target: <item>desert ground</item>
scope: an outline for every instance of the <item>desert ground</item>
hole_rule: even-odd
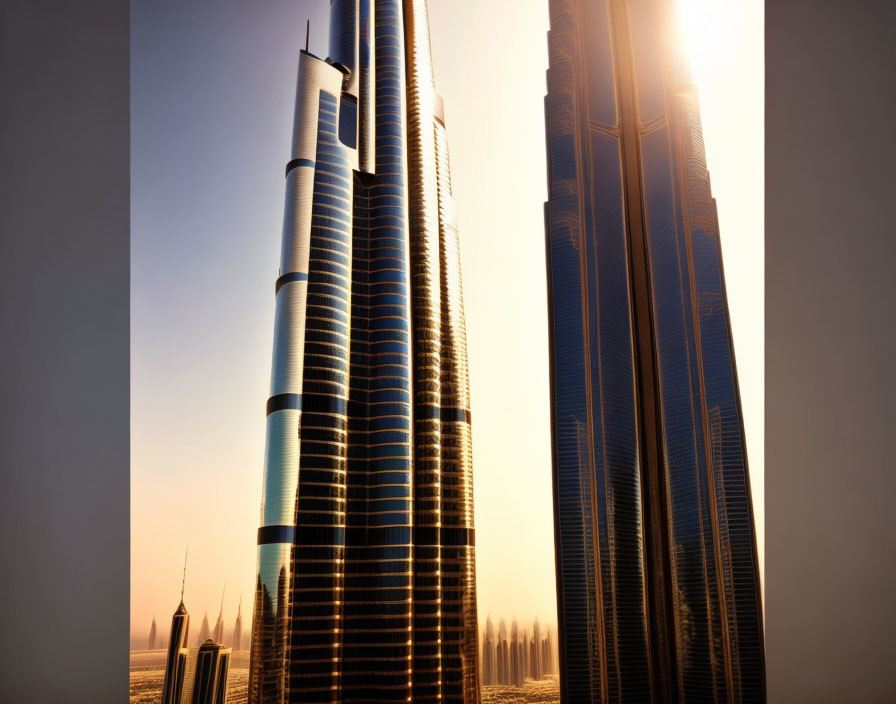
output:
[[[131,651],[130,662],[130,704],[159,704],[164,673],[165,650],[144,651]],[[482,688],[482,704],[559,704],[559,687],[557,677],[553,676],[547,679],[536,681],[528,680],[522,688],[503,686],[490,686]],[[248,650],[234,653],[229,673],[228,704],[246,704],[247,698],[248,668]]]
[[[166,650],[144,651],[131,651],[130,662],[130,704],[159,704],[164,675]],[[229,671],[228,704],[247,704],[248,667],[249,651],[240,651],[233,654]]]

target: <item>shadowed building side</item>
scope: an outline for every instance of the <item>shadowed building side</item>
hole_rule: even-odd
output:
[[[765,695],[762,624],[757,557],[743,429],[715,211],[703,150],[697,99],[681,49],[673,0],[550,0],[549,64],[546,109],[549,197],[545,210],[549,310],[553,467],[561,684],[563,702],[763,702]]]

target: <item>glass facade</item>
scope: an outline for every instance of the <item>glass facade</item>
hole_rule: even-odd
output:
[[[702,144],[697,98],[682,57],[673,0],[551,0],[546,112],[549,196],[545,212],[549,290],[553,469],[562,698],[566,702],[762,702],[765,694],[761,601],[745,447],[716,218]]]
[[[477,646],[469,395],[459,256],[445,129],[433,83],[426,2],[391,0],[332,0],[329,60],[301,52],[293,145],[288,167],[280,277],[277,283],[272,383],[268,411],[263,497],[248,699],[253,704],[360,702],[478,702]]]
[[[182,601],[173,616],[166,658],[166,663],[161,700],[162,704],[180,704],[184,683],[187,647],[189,632],[189,615]]]

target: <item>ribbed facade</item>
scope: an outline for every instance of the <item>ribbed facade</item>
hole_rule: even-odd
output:
[[[763,702],[765,697],[763,637],[757,556],[744,437],[715,209],[703,149],[697,96],[681,51],[673,0],[550,0],[548,95],[546,99],[549,197],[545,213],[549,292],[553,466],[562,701],[569,704],[624,702]]]
[[[293,145],[288,163],[281,265],[277,287],[271,394],[268,405],[263,504],[249,684],[249,704],[364,702],[475,702],[479,701],[469,392],[457,231],[441,102],[433,85],[427,9],[423,0],[331,0],[330,56],[325,61],[303,51],[300,57]]]

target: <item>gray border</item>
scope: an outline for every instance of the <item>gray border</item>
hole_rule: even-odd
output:
[[[1,670],[4,697],[19,702],[122,702],[127,695],[128,609],[128,3],[108,1],[7,0],[0,5],[0,170],[0,400],[0,500],[3,627]],[[766,244],[767,308],[767,631],[770,702],[892,702],[894,657],[893,484],[886,444],[894,431],[892,356],[894,337],[894,155],[892,118],[896,111],[895,51],[889,35],[896,24],[896,4],[883,0],[770,0],[767,4]]]
[[[896,178],[893,120],[896,115],[896,4],[890,0],[768,0],[766,7],[766,591],[768,683],[770,703],[896,702],[896,620],[892,603],[896,590],[894,522],[894,472],[890,442],[896,432],[894,405],[894,303],[896,299]]]
[[[0,174],[0,409],[0,571],[0,602],[3,606],[0,669],[0,700],[17,703],[80,702],[121,704],[128,698],[129,522],[129,4],[118,0],[4,0],[0,5]]]

